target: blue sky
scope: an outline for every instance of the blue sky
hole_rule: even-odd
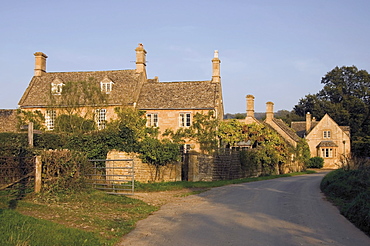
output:
[[[0,86],[0,108],[17,108],[17,104],[33,75],[34,63],[34,52],[41,51],[48,55],[47,68],[48,72],[135,69],[135,49],[139,43],[143,43],[147,53],[147,71],[149,79],[158,76],[161,82],[176,81],[210,80],[212,75],[211,64],[214,50],[218,50],[221,61],[221,72],[225,113],[245,112],[245,96],[251,94],[255,96],[255,111],[264,113],[266,102],[271,101],[275,103],[275,111],[282,109],[291,110],[304,95],[315,93],[322,89],[321,78],[336,66],[349,66],[354,65],[370,72],[370,1],[366,0],[226,0],[148,1],[108,0],[100,1],[92,0],[86,1],[19,0],[15,1],[1,1],[0,6]]]

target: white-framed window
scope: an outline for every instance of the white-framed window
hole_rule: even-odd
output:
[[[326,130],[324,131],[323,132],[323,138],[327,139],[331,138],[331,131],[330,130]]]
[[[54,110],[47,110],[45,116],[45,121],[46,129],[50,131],[54,130],[56,115],[56,111]]]
[[[53,95],[61,95],[63,86],[64,86],[64,83],[53,83],[55,82],[51,83],[51,91]]]
[[[333,149],[331,148],[323,148],[321,149],[322,153],[322,157],[325,158],[332,158],[333,156]]]
[[[108,94],[112,91],[114,82],[113,82],[109,79],[108,78],[104,78],[100,83],[101,91],[106,93]]]
[[[180,113],[179,116],[179,126],[182,127],[187,127],[191,126],[191,113]]]
[[[189,144],[185,144],[180,146],[180,151],[184,153],[188,153],[191,149],[191,145]]]
[[[156,113],[151,113],[146,115],[147,119],[147,127],[158,127],[158,114]]]
[[[95,122],[97,126],[98,130],[100,130],[105,129],[106,125],[106,109],[96,109],[95,112]]]

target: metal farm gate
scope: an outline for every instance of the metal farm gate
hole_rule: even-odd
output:
[[[127,195],[134,195],[134,159],[97,159],[93,160],[88,160],[93,162],[93,174],[88,174],[89,178],[88,180],[92,187],[96,189],[103,190],[110,194]]]

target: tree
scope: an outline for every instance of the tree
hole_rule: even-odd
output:
[[[295,113],[300,116],[304,116],[308,112],[314,115],[318,118],[322,118],[327,113],[340,125],[348,125],[351,129],[351,138],[352,142],[358,141],[359,139],[370,135],[370,76],[366,70],[359,70],[354,66],[348,67],[344,66],[340,68],[336,67],[322,78],[321,82],[325,87],[316,94],[310,94],[300,100],[298,104],[294,108]]]
[[[287,161],[289,156],[290,150],[288,145],[280,136],[277,132],[262,124],[254,124],[245,125],[243,128],[243,132],[245,135],[245,141],[250,141],[255,149],[256,159],[262,167],[264,174],[270,174],[274,172],[282,172]]]
[[[304,117],[297,115],[294,111],[282,110],[278,110],[274,116],[274,117],[278,119],[282,119],[287,125],[291,125],[291,122],[294,121],[299,121],[304,120]]]
[[[193,123],[189,129],[190,133],[189,137],[192,139],[197,141],[200,145],[200,150],[205,153],[211,153],[218,148],[218,144],[217,131],[218,125],[218,121],[214,115],[214,111],[210,111],[206,114],[196,113],[193,118]]]
[[[219,142],[217,133],[219,125],[219,121],[214,117],[214,111],[209,111],[207,114],[197,113],[194,115],[192,125],[188,128],[180,128],[174,132],[172,129],[166,129],[163,135],[171,138],[173,142],[178,143],[184,143],[188,140],[193,140],[200,144],[200,151],[204,153],[210,154],[218,148]]]
[[[17,109],[17,117],[18,121],[17,128],[19,129],[22,127],[20,126],[28,125],[29,122],[31,122],[35,125],[33,125],[34,129],[39,130],[45,130],[45,127],[43,123],[45,122],[45,118],[43,114],[39,110],[33,111],[27,111],[19,109]]]

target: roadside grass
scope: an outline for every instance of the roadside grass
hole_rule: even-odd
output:
[[[9,209],[0,209],[0,241],[2,246],[23,245],[23,246],[30,245],[46,246],[53,245],[102,245],[100,239],[92,232],[88,232],[73,228],[69,228],[46,220],[42,220],[20,214],[19,212]]]
[[[360,229],[369,235],[370,235],[370,167],[356,170],[348,170],[338,169],[327,174],[321,182],[321,189],[332,203],[338,207],[342,215],[343,215]]]
[[[134,228],[137,221],[146,218],[149,214],[158,209],[157,207],[151,206],[139,200],[124,196],[110,195],[100,191],[92,190],[82,192],[67,194],[47,195],[37,196],[33,194],[29,194],[23,199],[18,201],[16,209],[12,210],[7,208],[10,200],[6,201],[7,196],[1,196],[0,209],[0,231],[2,232],[0,238],[0,245],[113,245],[118,242],[122,236],[126,234]]]
[[[312,170],[308,170],[303,172],[297,172],[279,175],[262,176],[260,177],[246,178],[230,180],[210,181],[201,181],[193,182],[183,181],[169,182],[145,183],[135,182],[135,191],[142,192],[150,192],[165,191],[186,189],[193,188],[202,189],[206,190],[214,187],[218,187],[233,184],[237,184],[257,181],[266,180],[284,177],[289,177],[306,174],[311,174],[316,172]],[[189,194],[194,194],[193,192]]]
[[[41,194],[37,195],[33,193],[26,194],[22,199],[16,199],[7,191],[0,191],[0,245],[9,246],[77,245],[113,245],[120,241],[122,236],[134,229],[136,222],[145,218],[160,208],[149,205],[140,200],[134,199],[127,196],[111,195],[95,190],[85,190],[73,193]],[[184,182],[142,183],[137,182],[135,190],[139,192],[151,192],[189,189],[193,190],[181,196],[198,194],[213,187],[285,177],[313,173],[314,171],[304,172],[244,179],[207,182]]]

